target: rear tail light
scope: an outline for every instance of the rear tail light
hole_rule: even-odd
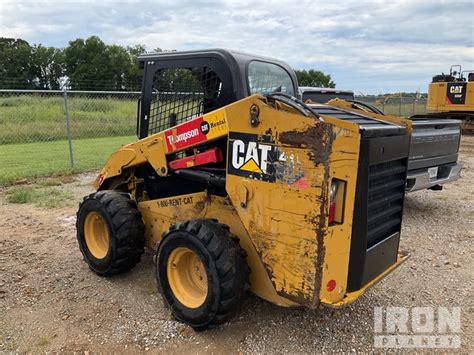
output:
[[[335,198],[337,193],[338,186],[337,182],[333,180],[332,184],[331,185],[330,194],[329,213],[328,221],[330,225],[334,223],[336,207],[336,202]]]
[[[95,182],[96,188],[99,188],[102,184],[104,180],[105,176],[101,174],[100,173],[97,177]]]
[[[336,287],[336,281],[333,279],[329,280],[326,286],[327,291],[332,292]]]
[[[344,199],[346,182],[338,179],[332,179],[330,191],[329,202],[328,224],[333,225],[338,223],[342,223],[343,219],[343,215]]]

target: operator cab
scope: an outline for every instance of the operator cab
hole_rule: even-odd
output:
[[[137,134],[140,139],[164,130],[222,107],[256,93],[264,94],[272,92],[281,92],[295,97],[298,92],[297,81],[294,71],[284,62],[270,58],[222,49],[212,49],[208,50],[158,53],[145,54],[139,57],[140,68],[144,69],[144,75],[138,120]]]
[[[254,94],[265,94],[276,92],[293,96],[297,91],[297,81],[294,71],[284,62],[265,57],[221,49],[146,54],[139,57],[139,63],[144,72],[141,97],[139,103],[137,134],[140,139],[164,131],[168,138],[173,135],[170,129],[176,126]],[[190,181],[176,174],[160,178],[150,166],[137,167],[136,175],[144,180],[149,198],[154,199],[193,193],[208,188],[205,183]],[[225,157],[227,153],[227,139],[218,139],[210,145],[204,144],[174,153],[171,160],[195,155],[216,148]],[[200,128],[183,131],[176,127],[176,140],[172,143],[178,146],[200,139],[200,131],[206,135],[210,127],[204,121]],[[211,173],[218,177],[225,176],[225,160],[221,160],[213,164],[200,166],[201,170]],[[225,189],[211,189],[212,193],[219,195],[226,195]]]
[[[474,70],[462,70],[461,65],[452,65],[449,74],[445,74],[443,73],[439,75],[435,75],[432,79],[432,83],[445,82],[466,82],[466,75],[467,77],[467,81],[470,82],[474,81]]]

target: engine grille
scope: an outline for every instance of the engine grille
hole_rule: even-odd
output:
[[[403,202],[405,189],[406,159],[401,159],[373,165],[369,166],[368,203],[367,249],[383,240],[393,234],[400,231],[402,218]]]
[[[352,291],[357,290],[379,275],[396,262],[397,258],[402,218],[408,157],[410,142],[410,136],[406,134],[398,136],[393,136],[369,138],[362,139],[355,199],[348,280],[348,290]]]

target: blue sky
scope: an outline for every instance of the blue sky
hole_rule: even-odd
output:
[[[124,45],[145,44],[149,50],[156,48],[183,50],[222,47],[275,57],[284,60],[297,69],[317,69],[331,74],[339,89],[349,89],[366,94],[418,90],[425,92],[432,75],[448,71],[451,64],[461,64],[466,69],[474,69],[474,0],[460,1],[455,0],[443,1],[414,0],[410,1],[245,1],[209,1],[146,1],[110,0],[94,1],[46,0],[42,1],[0,0],[0,36],[22,38],[32,43],[61,47],[66,46],[69,40],[97,35],[106,42]]]

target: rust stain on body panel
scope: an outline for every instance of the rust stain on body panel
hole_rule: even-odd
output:
[[[281,296],[311,308],[318,304],[322,270],[324,258],[324,236],[326,232],[326,218],[328,207],[329,158],[334,137],[332,125],[309,118],[283,111],[275,111],[264,106],[260,107],[260,126],[256,131],[264,133],[271,132],[275,150],[286,157],[286,161],[280,158],[276,170],[276,179],[272,182],[251,179],[247,180],[253,192],[253,196],[245,209],[234,203],[239,216],[245,225],[277,293]],[[231,200],[236,200],[241,179],[228,173],[226,186]],[[229,130],[246,133],[255,132],[251,127],[229,119]],[[233,117],[234,113],[228,112],[227,117]]]
[[[321,218],[321,216],[326,216],[328,208],[329,170],[329,158],[332,148],[332,143],[334,139],[333,126],[329,125],[318,124],[304,131],[293,131],[281,133],[279,138],[282,143],[300,147],[304,147],[308,149],[309,159],[314,163],[315,167],[322,165],[324,170],[322,181],[320,181],[321,187],[321,195],[318,197],[321,202],[319,205],[319,215],[310,215],[306,217],[306,222],[313,226],[316,238],[317,247],[316,264],[316,273],[311,279],[314,285],[312,290],[319,290],[321,286],[325,253],[324,238],[326,231],[326,218]],[[313,307],[317,306],[319,299],[315,297],[311,305]]]

